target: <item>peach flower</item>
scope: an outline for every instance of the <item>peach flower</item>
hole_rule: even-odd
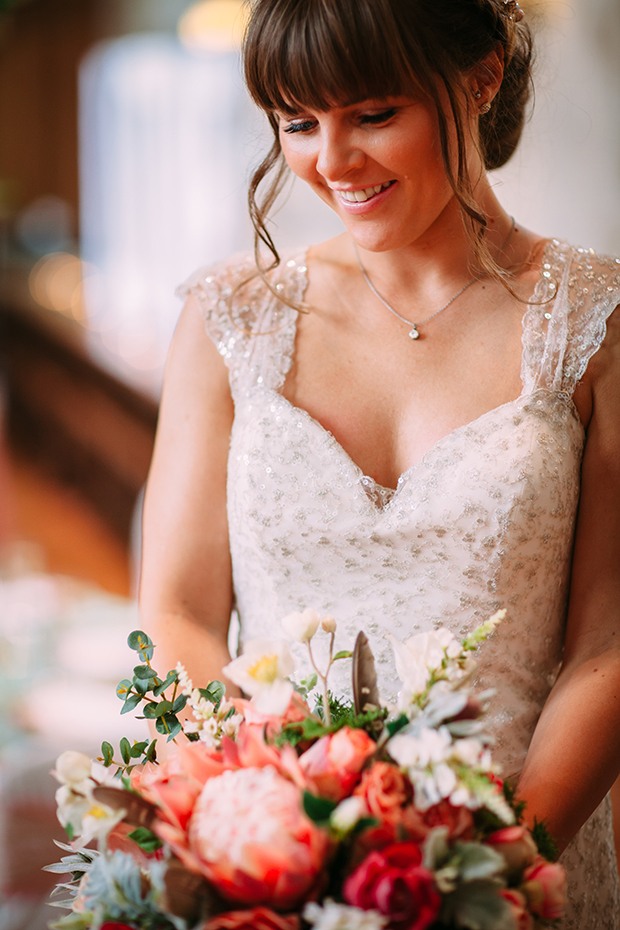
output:
[[[189,823],[187,848],[174,849],[188,867],[204,875],[225,898],[238,903],[290,909],[304,899],[317,881],[324,867],[329,849],[328,835],[306,817],[302,809],[301,792],[271,766],[261,768],[246,768],[227,772],[206,782]]]
[[[158,807],[160,818],[181,829],[185,828],[189,820],[195,803],[204,785],[209,779],[222,773],[227,766],[222,754],[209,750],[201,741],[179,745],[172,750],[169,757],[156,766],[148,762],[142,769],[134,769],[131,778],[131,787],[143,797]]]
[[[538,916],[546,920],[553,920],[561,918],[564,913],[566,902],[566,875],[563,867],[556,863],[551,863],[539,855],[535,861],[525,872],[523,877],[524,881],[520,890],[526,897],[530,910]]]
[[[376,751],[376,744],[364,730],[345,727],[335,733],[321,738],[302,754],[299,760],[300,767],[312,790],[323,797],[338,801],[349,795],[360,778],[361,771],[366,761]]]
[[[515,925],[515,930],[533,930],[534,926],[533,918],[527,909],[527,903],[525,897],[516,889],[509,888],[500,891],[500,895],[508,902]]]
[[[202,930],[299,930],[299,918],[295,915],[288,916],[277,914],[268,908],[258,907],[247,910],[233,911],[219,915],[207,922]]]
[[[413,792],[411,784],[399,768],[392,764],[379,760],[363,773],[361,781],[354,790],[354,794],[363,798],[369,813],[380,821],[394,825],[399,824],[403,817],[403,809],[407,803],[411,801]]]

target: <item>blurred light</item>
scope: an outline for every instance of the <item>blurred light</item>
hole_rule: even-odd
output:
[[[75,256],[64,252],[57,252],[45,256],[38,261],[30,273],[29,280],[30,293],[35,301],[45,308],[58,312],[83,324],[85,320],[83,293],[83,279],[94,270]]]
[[[68,203],[59,197],[51,195],[37,198],[19,214],[16,224],[16,234],[19,241],[28,251],[38,255],[65,250],[70,247],[73,240],[74,230],[74,221],[72,209]]]
[[[179,21],[178,34],[182,43],[190,50],[222,52],[230,52],[240,48],[248,16],[246,6],[243,0],[200,0],[187,9]]]

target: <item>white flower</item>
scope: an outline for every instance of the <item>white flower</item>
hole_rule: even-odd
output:
[[[453,751],[455,758],[466,765],[471,767],[480,764],[481,755],[483,750],[483,746],[480,740],[472,737],[473,738],[462,739],[456,740],[454,744]]]
[[[58,758],[56,762],[56,766],[52,773],[61,784],[74,786],[81,785],[86,781],[91,781],[92,761],[85,753],[69,750],[62,753]]]
[[[283,628],[294,641],[304,643],[309,642],[315,634],[321,622],[321,617],[317,611],[309,608],[301,612],[294,612],[286,616],[282,621]]]
[[[334,617],[330,615],[324,615],[321,621],[321,626],[324,631],[330,634],[335,633],[337,628],[337,623]]]
[[[455,773],[449,765],[443,763],[436,766],[433,771],[433,775],[437,790],[441,798],[448,798],[457,786],[457,778]]]
[[[346,799],[339,803],[330,816],[330,825],[334,831],[344,836],[350,832],[364,815],[368,813],[364,800],[356,796],[346,798]]]
[[[77,792],[68,784],[63,785],[56,791],[57,815],[58,819],[62,826],[71,830],[71,835],[79,838],[79,845],[84,846],[94,839],[101,839],[126,816],[124,810],[116,811],[94,800],[92,796],[92,789],[96,784],[91,781],[87,794]]]
[[[446,727],[435,729],[424,727],[419,732],[417,736],[410,734],[398,734],[389,741],[387,746],[389,754],[400,765],[406,768],[418,767],[425,768],[432,763],[438,764],[447,760],[451,754],[452,738]]]
[[[388,919],[375,910],[365,910],[338,903],[326,898],[322,906],[314,902],[306,904],[302,917],[317,930],[380,930],[387,925]]]
[[[287,644],[283,641],[275,641],[256,639],[246,642],[243,654],[224,667],[223,672],[230,680],[251,696],[258,711],[267,715],[280,715],[286,711],[293,692],[293,686],[288,677],[294,670],[294,662]]]

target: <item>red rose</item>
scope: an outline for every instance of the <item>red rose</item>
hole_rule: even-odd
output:
[[[212,919],[205,925],[204,930],[299,930],[299,918],[295,915],[286,916],[280,915],[265,907],[258,907],[253,909],[233,911],[221,914]]]
[[[133,926],[118,922],[106,922],[101,926],[100,930],[137,930]]]
[[[415,843],[398,843],[387,847],[381,851],[372,852],[346,881],[343,889],[345,900],[351,905],[367,910],[375,909],[387,917],[393,930],[424,930],[436,920],[440,909],[441,899],[434,883],[432,874],[420,865],[423,854]]]

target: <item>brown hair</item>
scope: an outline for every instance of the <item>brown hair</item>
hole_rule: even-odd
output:
[[[504,56],[504,77],[489,114],[480,118],[480,147],[486,169],[499,168],[512,156],[521,135],[531,88],[532,38],[525,20],[517,23],[507,15],[503,0],[253,0],[244,46],[245,79],[252,98],[266,113],[274,133],[273,146],[250,180],[249,207],[254,228],[257,265],[261,241],[272,253],[276,267],[280,259],[266,224],[267,216],[287,178],[287,167],[281,151],[275,109],[285,113],[308,107],[321,111],[367,99],[423,95],[434,103],[437,111],[442,155],[447,177],[458,200],[478,265],[498,279],[506,276],[490,256],[484,233],[488,222],[474,201],[466,160],[465,134],[461,102],[466,73],[500,46]],[[454,124],[455,152],[450,151],[451,127],[441,104],[436,78],[445,87]],[[258,188],[272,174],[270,182],[259,204],[257,198]]]

